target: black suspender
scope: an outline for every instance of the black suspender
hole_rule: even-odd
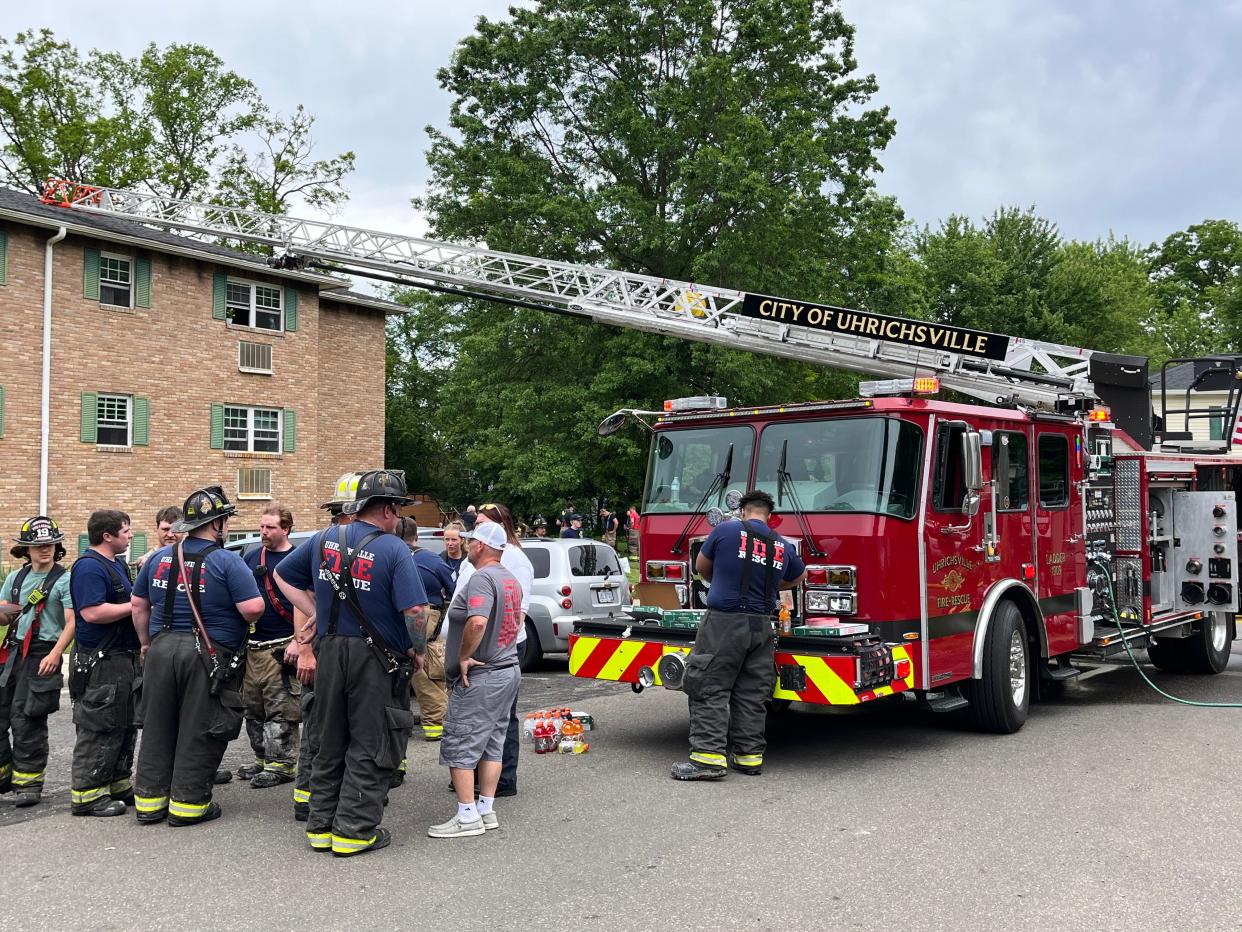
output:
[[[179,547],[174,545],[171,556],[170,575],[162,604],[162,631],[172,631],[175,594],[180,581],[182,567]],[[192,567],[193,578],[186,581],[187,598],[196,600],[207,558],[210,553],[223,548],[211,542],[207,547],[193,555],[194,559],[185,562]],[[190,609],[193,613],[193,604]]]
[[[349,606],[362,633],[364,639],[375,652],[389,673],[396,673],[402,665],[400,657],[390,648],[378,631],[365,616],[353,584],[352,565],[356,554],[361,551],[372,541],[386,532],[379,530],[372,531],[362,538],[354,548],[348,548],[348,527],[338,525],[339,574],[334,574],[328,562],[326,545],[327,529],[321,535],[319,545],[321,566],[336,595],[329,613],[328,635],[336,635],[341,603]]]
[[[748,603],[756,540],[763,541],[765,546],[762,562],[765,571],[763,604],[761,610],[764,615],[770,612],[772,588],[776,573],[775,564],[775,539],[771,535],[756,531],[750,521],[745,521],[744,526],[746,542],[739,594],[739,607],[741,612],[751,612]]]

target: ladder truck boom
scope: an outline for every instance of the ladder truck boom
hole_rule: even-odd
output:
[[[891,378],[935,374],[944,387],[989,403],[1052,410],[1074,409],[1102,399],[1101,381],[1140,390],[1150,412],[1145,358],[1102,354],[1086,349],[754,294],[693,283],[358,228],[327,221],[305,219],[53,179],[47,183],[42,200],[46,204],[126,219],[153,226],[271,246],[278,266],[312,265],[468,297],[503,300],[524,306],[585,317],[603,323]],[[1123,372],[1121,381],[1100,374]]]

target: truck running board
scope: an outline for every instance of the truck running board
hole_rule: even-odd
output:
[[[923,698],[925,706],[933,712],[938,713],[948,713],[963,709],[969,706],[969,701],[955,691],[946,691],[942,692],[927,692]]]
[[[1071,666],[1067,661],[1056,665],[1042,665],[1040,671],[1040,675],[1042,679],[1057,682],[1069,680],[1080,675],[1083,671],[1078,668]]]

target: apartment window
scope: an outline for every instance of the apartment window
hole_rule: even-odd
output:
[[[128,308],[132,306],[132,266],[130,258],[102,253],[99,260],[99,296],[101,304]]]
[[[240,467],[238,471],[237,483],[239,498],[244,499],[271,499],[271,469],[264,467]]]
[[[252,452],[279,452],[281,437],[281,410],[253,407],[230,406],[226,405],[223,410],[224,424],[224,450]]]
[[[239,341],[239,371],[251,373],[272,374],[272,346],[268,344],[245,341]]]
[[[129,395],[101,394],[96,399],[96,441],[98,445],[119,446],[131,446],[131,400]]]
[[[248,538],[259,536],[259,530],[231,530],[227,532],[226,543],[230,543]]]
[[[251,282],[228,279],[226,289],[227,318],[235,325],[275,331],[282,331],[282,288]]]

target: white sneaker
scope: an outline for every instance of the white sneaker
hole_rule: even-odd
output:
[[[499,821],[496,813],[494,811],[482,814],[481,818],[485,830],[491,830],[499,828]]]
[[[484,819],[480,818],[469,822],[463,822],[458,814],[448,821],[438,825],[431,826],[428,830],[428,836],[435,838],[447,838],[483,835],[486,831]]]

